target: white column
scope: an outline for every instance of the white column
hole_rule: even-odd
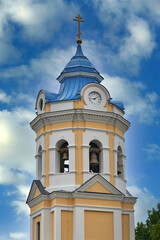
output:
[[[109,148],[107,147],[102,147],[101,150],[101,160],[100,158],[102,165],[101,170],[100,168],[101,173],[108,174],[109,176],[110,172],[109,168],[110,170],[109,165]]]
[[[38,175],[38,158],[39,154],[38,153],[35,157],[36,161],[36,178],[37,180],[39,176]]]
[[[42,176],[41,181],[44,187],[45,185],[45,176],[46,178],[45,169],[45,164],[46,166],[45,161],[45,156],[46,150],[42,150]]]
[[[68,147],[69,151],[69,172],[75,172],[75,147],[77,146],[73,145],[69,145]]]
[[[130,212],[129,217],[130,231],[130,240],[135,240],[135,233],[134,220],[134,212]]]
[[[82,145],[83,157],[83,172],[87,172],[88,174],[89,170],[89,145]]]
[[[30,217],[30,240],[33,240],[33,217]]]
[[[121,214],[121,210],[115,210],[114,213],[114,240],[122,240],[122,221]]]
[[[51,147],[53,148],[49,148],[49,174],[53,174],[56,173],[56,154],[57,148],[55,147]]]
[[[51,232],[52,234],[51,230],[52,232],[51,227],[51,214],[50,209],[43,209],[42,216],[42,221],[41,219],[42,223],[42,233],[41,233],[42,235],[41,240],[47,240],[45,239],[50,240],[51,240]]]
[[[60,240],[61,238],[61,209],[59,207],[55,207],[54,214],[54,240]]]
[[[74,211],[73,220],[73,240],[84,240],[84,236],[85,238],[84,233],[84,209],[81,207],[75,207]]]
[[[112,151],[114,152],[114,175],[117,176],[117,157],[118,151],[116,150]]]
[[[125,161],[126,157],[123,153],[122,159],[123,169],[123,179],[125,180],[126,179],[125,166]]]

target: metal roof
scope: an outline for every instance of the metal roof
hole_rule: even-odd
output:
[[[80,94],[83,87],[87,84],[91,83],[95,83],[100,84],[100,83],[103,79],[103,78],[86,56],[85,57],[82,51],[81,44],[78,44],[76,53],[71,59],[59,76],[57,79],[60,83],[60,89],[58,94],[57,94],[47,91],[44,90],[46,100],[48,101],[46,103],[52,102],[56,102],[68,100],[72,100],[81,99]],[[123,103],[116,101],[110,101],[108,102],[116,106],[122,110],[124,110],[124,108]]]

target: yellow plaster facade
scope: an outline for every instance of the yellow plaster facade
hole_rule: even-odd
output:
[[[85,215],[84,213],[85,219],[85,240],[114,240],[113,218],[113,214],[112,212],[108,212],[90,211],[85,211]]]
[[[32,198],[35,198],[39,196],[40,194],[39,190],[38,189],[37,187],[36,190],[34,194],[34,197]]]
[[[98,182],[97,182],[85,191],[90,192],[105,193],[111,193],[111,192],[107,190],[109,189],[107,189]]]
[[[62,210],[61,213],[61,240],[73,240],[73,211],[66,211]]]
[[[130,240],[130,234],[129,219],[129,214],[122,214],[122,240]]]

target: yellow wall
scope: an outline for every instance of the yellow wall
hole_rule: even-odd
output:
[[[66,211],[62,210],[61,213],[61,240],[73,240],[73,212],[71,211]]]
[[[32,198],[35,198],[40,195],[40,193],[37,187],[36,190],[34,194],[34,197]]]
[[[34,218],[33,219],[33,240],[37,240],[37,222],[40,222],[40,240],[41,240],[41,215],[39,215]]]
[[[51,104],[45,104],[45,112],[51,112]]]
[[[83,109],[84,107],[84,105],[86,105],[84,101],[84,99],[82,95],[81,100],[74,101],[74,105],[73,108],[76,109]]]
[[[113,213],[111,212],[106,212],[90,211],[86,211],[84,212],[85,224],[85,240],[114,240],[114,235],[113,218]]]
[[[75,132],[75,143],[76,147],[75,154],[75,162],[76,178],[76,184],[79,185],[83,184],[83,159],[82,144],[83,132],[85,131],[81,130],[76,130],[72,132]]]
[[[129,218],[129,214],[122,214],[122,240],[130,240],[130,229]]]
[[[52,231],[52,240],[54,240],[54,212],[52,212],[51,215],[51,220],[52,222],[51,221]]]
[[[100,184],[100,183],[97,182],[85,191],[89,192],[93,192],[106,193],[110,193],[107,189]]]

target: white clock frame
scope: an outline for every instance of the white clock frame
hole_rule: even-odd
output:
[[[103,107],[105,106],[107,100],[110,99],[110,96],[107,90],[108,89],[106,89],[101,85],[93,83],[91,83],[86,85],[85,85],[82,90],[81,93],[84,98],[84,100],[86,104],[84,107],[84,109],[91,109],[103,111],[107,111],[107,108]],[[88,97],[91,92],[97,92],[101,97],[101,103],[97,105],[95,105],[90,102]]]

